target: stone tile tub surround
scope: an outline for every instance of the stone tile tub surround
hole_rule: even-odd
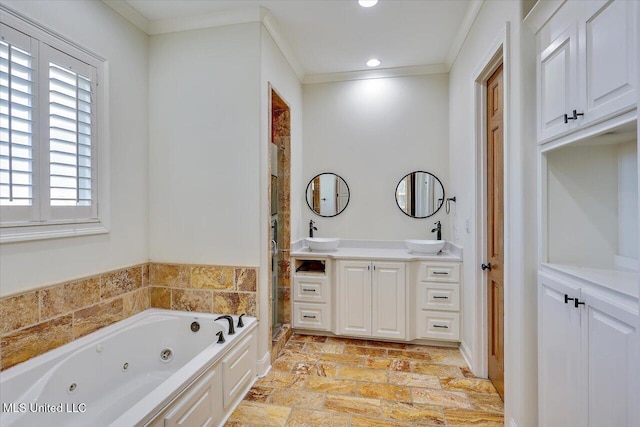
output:
[[[256,299],[257,279],[257,269],[252,267],[237,267],[176,264],[145,263],[88,277],[39,288],[0,298],[0,370],[6,369],[109,325],[152,307],[190,311],[201,311],[210,313],[245,314],[257,317]]]
[[[177,310],[196,311],[211,313],[240,314],[244,313],[257,318],[257,268],[224,266],[155,263],[149,263],[151,307]]]
[[[0,298],[0,369],[3,370],[65,344],[97,330],[150,308],[149,287],[148,289],[149,267],[146,263],[89,277],[40,288]]]

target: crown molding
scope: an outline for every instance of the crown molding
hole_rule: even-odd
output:
[[[122,0],[102,0],[104,3],[141,30],[147,34],[150,34],[150,21],[131,6],[126,2]]]
[[[389,68],[348,72],[319,74],[306,75],[302,81],[303,84],[311,84],[358,80],[381,78],[404,77],[409,76],[420,75],[443,74],[448,72],[447,64],[433,64],[431,65],[426,65],[406,67]]]
[[[468,8],[462,23],[453,41],[448,53],[445,63],[447,67],[447,70],[450,70],[454,63],[467,37],[484,2],[484,0],[472,0]]]
[[[524,23],[536,33],[542,28],[542,27],[556,12],[565,2],[565,0],[547,0],[543,1],[538,1],[524,19]]]
[[[184,31],[224,26],[255,22],[262,22],[263,18],[266,13],[266,9],[258,6],[237,8],[217,12],[180,18],[151,21],[149,35],[156,35]]]
[[[293,50],[282,33],[273,14],[267,9],[262,21],[263,25],[272,38],[274,42],[279,48],[289,65],[300,81],[303,81],[305,74],[304,68],[294,53]]]

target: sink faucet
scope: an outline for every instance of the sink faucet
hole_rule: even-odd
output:
[[[309,225],[309,237],[312,238],[314,233],[314,230],[317,231],[317,229],[314,225],[314,221],[312,220],[310,220]]]
[[[437,228],[432,229],[431,232],[437,232],[437,240],[442,240],[442,228],[440,220],[435,223],[436,227]]]

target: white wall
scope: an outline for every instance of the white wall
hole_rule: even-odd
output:
[[[149,255],[153,262],[164,262],[257,266],[260,262],[260,203],[262,178],[260,172],[260,23],[250,23],[151,36],[150,41],[150,242]]]
[[[406,216],[398,207],[395,200],[396,185],[405,175],[415,170],[425,170],[438,176],[444,184],[446,197],[456,194],[449,187],[448,111],[448,76],[443,74],[323,83],[304,85],[304,148],[302,191],[317,173],[330,172],[340,175],[347,183],[351,192],[348,206],[340,215],[330,218],[319,217],[309,209],[304,199],[300,199],[303,225],[312,219],[317,222],[318,236],[337,236],[342,238],[398,240],[409,238],[429,238],[434,236],[430,231],[437,220],[442,220],[444,227],[443,239],[452,240],[447,233],[448,217],[442,208],[436,215],[426,219],[416,219]],[[306,235],[306,228],[300,237]]]
[[[108,192],[110,204],[107,208],[109,234],[105,235],[6,244],[0,245],[0,295],[5,295],[147,261],[148,255],[148,85],[148,37],[142,32],[100,1],[41,1],[9,0],[2,3],[107,59],[109,82],[109,160],[110,181],[101,183]]]
[[[619,145],[618,158],[618,210],[619,214],[618,227],[618,255],[629,258],[638,259],[638,242],[637,235],[633,231],[638,229],[638,155],[637,142],[634,141]]]
[[[267,357],[270,339],[269,332],[269,288],[268,283],[270,271],[269,255],[270,223],[268,180],[270,179],[268,159],[269,151],[273,145],[270,141],[270,123],[271,115],[269,101],[272,87],[290,108],[291,141],[290,182],[290,215],[291,239],[296,241],[300,233],[300,206],[304,199],[303,194],[301,173],[302,167],[302,92],[301,84],[278,47],[267,30],[261,25],[260,40],[261,55],[260,74],[260,132],[261,176],[263,180],[261,184],[261,249],[259,283],[259,310],[261,321],[259,326],[260,338],[258,353],[259,357]],[[282,179],[283,171],[279,171],[279,179]]]
[[[450,116],[449,129],[450,171],[450,190],[457,198],[452,224],[454,242],[464,247],[464,273],[462,342],[471,355],[472,368],[477,372],[487,367],[481,366],[484,336],[476,333],[487,321],[478,310],[478,301],[483,301],[483,294],[478,285],[480,257],[476,245],[482,234],[475,226],[478,213],[475,204],[476,189],[474,171],[476,166],[474,129],[476,116],[475,111],[474,81],[484,67],[492,48],[500,38],[509,22],[508,41],[508,65],[505,77],[509,100],[506,106],[508,121],[505,125],[505,149],[508,161],[505,165],[505,202],[506,206],[505,229],[506,266],[505,285],[505,353],[506,425],[537,426],[536,295],[536,176],[535,107],[535,38],[531,31],[523,26],[521,13],[522,1],[486,1],[483,5],[450,72]],[[467,220],[470,225],[469,232],[465,231]]]
[[[605,268],[612,268],[618,248],[618,183],[619,179],[618,166],[618,151],[616,146],[607,145],[577,146],[554,151],[547,156],[548,228],[548,262],[561,264],[584,265]]]

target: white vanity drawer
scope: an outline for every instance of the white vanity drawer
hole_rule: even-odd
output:
[[[421,281],[446,282],[460,282],[460,263],[441,263],[437,264],[431,263],[420,263],[418,275],[418,280]]]
[[[331,328],[330,315],[330,307],[326,304],[302,303],[293,303],[293,326],[298,328],[324,330],[328,330]]]
[[[427,310],[436,310],[459,311],[460,305],[460,285],[456,283],[419,283],[417,291],[418,299],[418,309]]]
[[[294,279],[294,301],[304,301],[322,303],[327,303],[329,298],[328,293],[328,282],[326,278],[318,277],[311,277],[307,276],[299,277],[295,276]]]
[[[418,332],[419,338],[459,341],[460,337],[460,317],[458,313],[431,311],[420,310],[418,314]]]

